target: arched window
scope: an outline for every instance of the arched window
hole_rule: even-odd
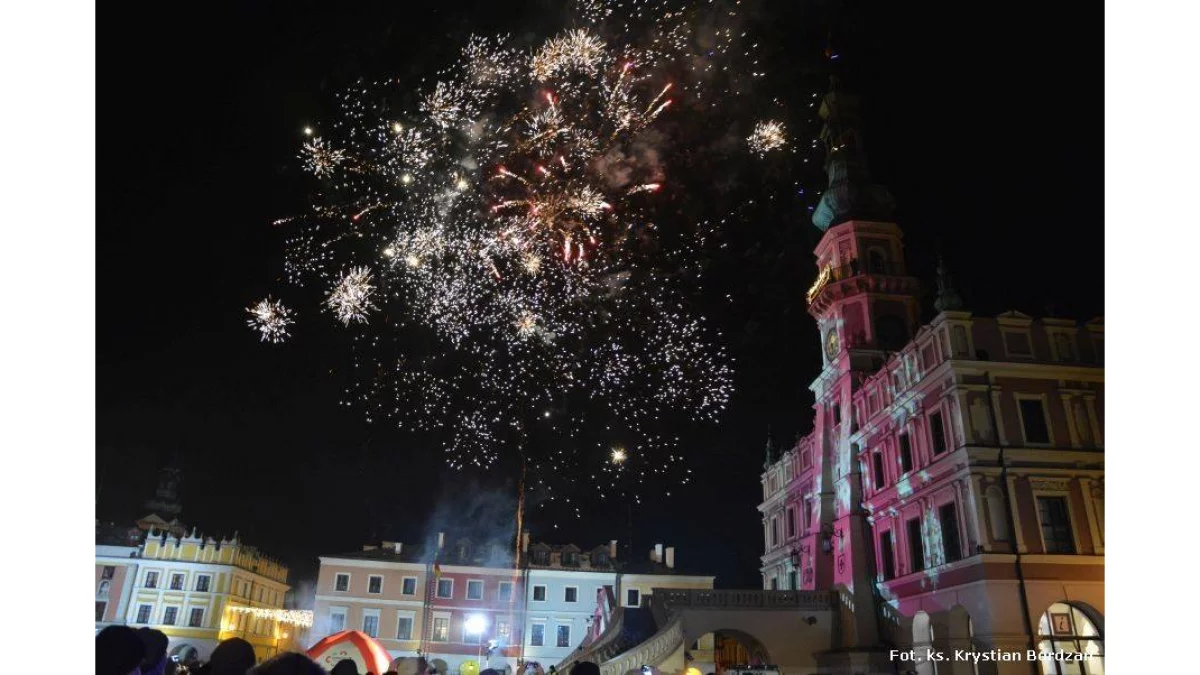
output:
[[[999,486],[993,485],[986,490],[985,496],[993,541],[1007,541],[1009,537],[1008,530],[1008,521],[1004,501],[1004,494]]]
[[[1041,661],[1042,674],[1051,675],[1065,675],[1070,672],[1082,675],[1104,675],[1103,637],[1095,625],[1078,607],[1061,602],[1052,604],[1041,617],[1038,628],[1039,642],[1039,651],[1044,653],[1061,651],[1066,654],[1082,654],[1083,660],[1063,660],[1045,659]]]

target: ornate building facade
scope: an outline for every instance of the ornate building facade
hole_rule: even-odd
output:
[[[1042,672],[1103,673],[1104,471],[1104,320],[1036,319],[1014,311],[993,317],[966,312],[943,265],[939,264],[936,315],[928,324],[919,324],[918,282],[906,266],[901,230],[892,220],[892,199],[882,187],[870,183],[858,133],[858,100],[834,88],[821,103],[830,185],[813,217],[823,235],[815,250],[818,278],[805,297],[821,344],[823,368],[810,386],[815,398],[813,430],[778,455],[768,442],[761,506],[765,543],[761,569],[764,589],[840,591],[845,611],[843,644],[856,646],[825,658],[873,664],[869,670],[889,668],[886,652],[898,645],[921,656],[926,648],[1060,652],[1081,655],[1077,661],[1042,660]],[[917,658],[916,672],[1030,672],[1028,662],[939,663]]]
[[[531,543],[528,533],[522,537],[521,565],[515,568],[510,545],[459,539],[451,542],[441,533],[434,544],[424,547],[393,542],[364,546],[362,551],[321,557],[314,611],[314,629],[308,640],[312,643],[343,630],[359,630],[376,639],[396,660],[424,656],[439,672],[469,675],[488,667],[515,672],[519,661],[536,661],[546,669],[569,657],[589,635],[599,595],[606,594],[623,607],[639,608],[659,589],[712,589],[714,577],[683,574],[675,568],[675,548],[656,545],[644,563],[618,560],[616,542],[585,549],[572,544]]]
[[[145,626],[162,631],[169,639],[169,654],[183,661],[192,656],[205,660],[219,642],[235,636],[251,642],[260,661],[294,646],[305,623],[304,612],[290,613],[283,610],[288,569],[235,537],[218,541],[193,532],[180,536],[151,530],[138,545],[96,544],[96,630],[111,624],[125,624],[136,628]]]
[[[260,661],[298,646],[311,620],[311,612],[283,610],[288,590],[288,568],[241,540],[237,534],[219,540],[187,528],[179,519],[181,510],[176,493],[180,471],[170,467],[163,471],[155,496],[144,505],[153,511],[129,526],[96,523],[96,631],[114,623],[161,630],[169,639],[168,654],[183,662],[192,656],[204,661],[219,642],[235,636],[251,642]]]

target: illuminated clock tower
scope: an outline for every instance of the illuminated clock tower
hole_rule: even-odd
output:
[[[818,277],[807,293],[808,312],[817,320],[824,368],[810,387],[815,395],[815,436],[820,445],[820,524],[831,538],[832,556],[821,556],[819,564],[833,566],[817,575],[841,586],[853,596],[853,628],[857,645],[877,645],[879,634],[873,609],[874,559],[869,525],[863,512],[860,468],[849,440],[857,425],[850,402],[864,376],[877,371],[889,352],[898,350],[910,341],[918,320],[918,284],[905,267],[901,229],[893,222],[894,202],[887,189],[870,181],[860,133],[860,106],[858,98],[838,88],[836,80],[820,104],[829,184],[813,214],[813,224],[824,233],[815,250]]]

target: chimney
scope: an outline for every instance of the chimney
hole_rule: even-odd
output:
[[[668,547],[665,549],[666,561],[666,566],[670,569],[674,569],[675,563],[675,547]]]
[[[610,559],[616,559],[617,557],[618,551],[617,547],[618,541],[614,539],[609,541],[609,553]]]
[[[530,541],[530,535],[528,531],[523,531],[521,538],[522,553],[528,552]]]
[[[444,548],[445,535],[444,532],[439,532],[437,538],[437,547],[439,551]]]
[[[653,560],[654,562],[661,563],[663,562],[663,544],[659,543],[655,545]]]

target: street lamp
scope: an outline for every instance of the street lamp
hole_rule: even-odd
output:
[[[475,634],[478,638],[478,646],[477,663],[482,660],[482,654],[483,634],[486,627],[486,618],[481,614],[472,614],[466,618],[464,625],[465,630],[469,634]]]

